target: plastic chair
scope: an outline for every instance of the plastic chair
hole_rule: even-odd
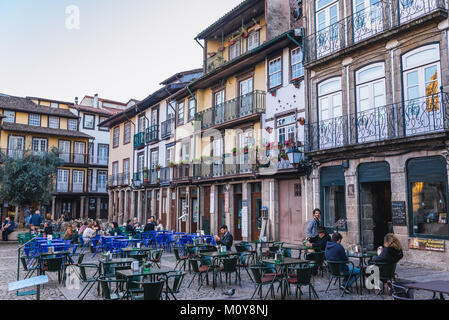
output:
[[[186,273],[181,271],[175,271],[177,272],[172,272],[167,274],[165,296],[166,294],[166,300],[170,300],[169,295],[171,295],[175,301],[176,299],[177,301],[175,294],[179,293],[180,292],[180,288],[182,284],[184,277]]]

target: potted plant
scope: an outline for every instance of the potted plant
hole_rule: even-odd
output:
[[[161,169],[161,165],[157,164],[156,163],[155,169],[158,171],[162,170]]]
[[[249,32],[248,31],[244,31],[242,35],[243,38],[248,38],[249,36]]]
[[[214,57],[216,54],[216,52],[210,52],[209,55],[209,57]]]
[[[292,84],[296,87],[294,88],[299,88],[300,86],[301,81],[299,77],[292,79]]]
[[[219,47],[218,51],[221,52],[222,52],[226,49],[224,48],[226,47],[223,46]]]
[[[232,150],[233,157],[234,156],[236,156],[237,152],[237,148],[234,147]]]
[[[144,182],[147,183],[148,183],[149,180],[148,175],[148,169],[147,167],[143,167],[142,170],[143,170],[143,174]]]
[[[160,178],[157,178],[156,183],[159,184],[160,184],[161,180]]]
[[[243,149],[244,154],[247,154],[248,152],[248,146],[245,146]]]
[[[175,163],[170,161],[169,163],[168,161],[168,165],[171,169],[172,168],[176,167],[176,164]]]
[[[276,96],[276,89],[270,89],[269,92],[272,96]]]
[[[298,120],[298,121],[300,124],[300,125],[304,126],[306,122],[306,119],[304,117],[300,117]]]
[[[235,44],[235,40],[233,39],[229,41],[228,45],[230,46]]]

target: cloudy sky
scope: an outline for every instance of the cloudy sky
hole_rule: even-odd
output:
[[[142,99],[159,87],[159,83],[176,72],[202,67],[202,49],[194,40],[195,36],[243,0],[50,0],[0,0],[0,93],[21,96],[35,96],[73,102],[75,96],[81,97],[98,93],[101,97],[126,102],[131,98]],[[75,23],[79,8],[79,26]]]

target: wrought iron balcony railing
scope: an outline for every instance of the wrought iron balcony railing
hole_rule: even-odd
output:
[[[175,128],[175,119],[173,118],[171,118],[167,120],[162,122],[161,125],[161,139],[166,139],[170,138],[174,134]]]
[[[173,169],[169,167],[164,167],[166,168],[161,168],[160,173],[160,181],[161,185],[165,185],[170,184],[173,178]]]
[[[206,62],[206,73],[209,73],[214,71],[219,67],[227,62],[227,59],[225,59],[224,54],[224,52],[217,52],[213,57],[209,57]]]
[[[257,90],[252,92],[227,101],[221,104],[197,113],[196,119],[201,122],[201,128],[204,129],[226,123],[244,117],[265,112],[266,103],[265,105],[266,92]]]
[[[107,191],[107,184],[102,183],[99,183],[95,184],[88,184],[88,192],[102,193],[106,193]]]
[[[145,146],[145,132],[140,132],[134,135],[134,148],[137,148]]]
[[[107,156],[103,156],[89,155],[89,164],[93,165],[97,165],[106,166],[108,165],[108,158]]]
[[[446,0],[401,0],[383,1],[379,0],[375,2],[371,1],[370,6],[362,10],[358,10],[349,16],[325,28],[318,30],[313,34],[306,37],[305,41],[306,53],[304,58],[306,63],[310,63],[325,57],[387,31],[416,19],[437,11],[442,10],[447,11],[445,4]]]
[[[145,133],[145,143],[147,144],[151,143],[156,142],[159,140],[159,126],[157,125],[151,125],[150,127],[146,128]]]
[[[306,130],[307,152],[328,149],[337,148],[345,146],[392,139],[397,138],[420,135],[449,130],[449,94],[445,93],[436,94],[409,100],[356,113],[314,123],[308,124]]]
[[[129,172],[125,173],[122,173],[111,175],[108,176],[107,185],[107,187],[124,186],[129,185],[131,182]]]

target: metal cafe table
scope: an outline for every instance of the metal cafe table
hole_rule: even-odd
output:
[[[254,244],[255,246],[256,256],[256,260],[259,260],[262,256],[262,250],[265,246],[267,249],[269,244],[273,244],[278,242],[280,241],[263,241],[257,240],[255,241],[248,241],[249,244]],[[260,254],[257,254],[258,250],[259,249]],[[265,244],[266,246],[263,245]]]
[[[106,276],[114,276],[114,268],[117,267],[126,268],[130,268],[132,263],[133,262],[138,260],[131,258],[124,258],[106,259],[104,258],[99,260],[100,266],[100,271],[101,275]]]
[[[167,288],[167,274],[176,270],[165,268],[160,268],[162,269],[152,267],[150,268],[140,267],[138,271],[135,271],[130,269],[117,271],[117,275],[118,275],[126,279],[127,287],[126,293],[124,297],[129,298],[131,294],[130,289],[131,285],[130,285],[133,280],[134,282],[136,278],[150,278],[150,281],[159,281],[164,280]]]
[[[403,286],[409,288],[419,290],[423,290],[433,292],[433,299],[435,299],[437,293],[439,293],[440,299],[441,300],[445,300],[443,294],[445,294],[449,295],[449,281],[437,280],[433,280],[435,281],[421,282],[403,284]]]
[[[275,268],[280,270],[281,276],[282,277],[281,282],[281,295],[282,299],[284,299],[288,289],[288,267],[294,265],[304,264],[308,264],[310,261],[299,259],[293,258],[289,258],[285,257],[282,261],[278,262],[277,263],[275,259],[263,259],[262,262],[267,264],[271,264],[275,266]]]
[[[140,252],[144,253],[151,252],[156,250],[158,249],[143,247],[138,248],[136,247],[127,247],[125,248],[121,248],[122,256],[122,257],[126,258],[129,257],[129,254],[135,252],[140,253]]]
[[[377,252],[375,251],[368,251],[364,253],[359,253],[351,252],[347,253],[348,258],[359,259],[359,263],[358,267],[360,270],[360,275],[359,280],[360,278],[360,294],[363,295],[363,289],[365,286],[365,271],[364,273],[365,267],[369,264],[364,260],[377,256]]]
[[[286,249],[295,250],[299,251],[299,255],[298,258],[301,259],[302,254],[304,258],[305,258],[310,249],[311,251],[313,247],[305,246],[302,244],[283,244],[281,248],[282,249]],[[304,255],[303,255],[302,251],[305,251]]]
[[[199,255],[202,256],[207,257],[211,257],[212,259],[212,266],[219,266],[219,261],[220,259],[229,257],[234,256],[240,256],[240,253],[231,251],[228,251],[224,253],[220,253],[216,251],[212,252],[200,252]],[[213,270],[214,274],[213,275],[213,289],[215,289],[217,285],[216,282],[216,268],[214,267]]]

